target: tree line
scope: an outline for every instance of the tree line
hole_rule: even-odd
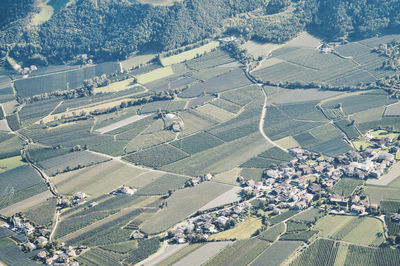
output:
[[[302,30],[307,29],[330,40],[362,38],[388,32],[400,32],[400,1],[396,0],[243,0],[186,0],[175,3],[171,6],[154,6],[133,1],[121,1],[113,0],[105,1],[79,0],[58,12],[47,22],[37,27],[26,27],[27,19],[32,12],[37,12],[33,4],[34,0],[4,0],[0,12],[8,15],[0,19],[0,52],[3,56],[7,55],[23,63],[49,64],[73,62],[80,54],[87,54],[97,62],[103,61],[124,59],[137,50],[153,48],[159,51],[166,51],[177,48],[228,32],[238,33],[246,38],[279,43],[292,38]]]

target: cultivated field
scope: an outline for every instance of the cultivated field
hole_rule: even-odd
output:
[[[260,219],[252,217],[238,224],[233,228],[210,236],[210,240],[227,240],[234,239],[241,240],[250,238],[255,232],[261,228],[262,224]]]
[[[194,58],[198,56],[211,51],[219,46],[219,42],[215,41],[214,41],[205,45],[183,52],[179,54],[166,57],[160,59],[161,63],[163,66],[167,66],[183,62]]]
[[[141,182],[135,182],[136,179],[141,177],[140,176],[148,171],[123,164],[114,160],[111,161],[92,166],[87,168],[58,175],[52,179],[61,194],[72,195],[79,191],[84,192],[92,196],[99,196],[103,194],[108,193],[124,184],[130,183],[129,184],[136,187],[142,187]]]
[[[175,263],[174,265],[177,266],[196,265],[201,265],[206,262],[215,255],[222,249],[231,244],[231,242],[227,241],[223,241],[225,242],[219,242],[209,243],[192,252],[181,260]]]

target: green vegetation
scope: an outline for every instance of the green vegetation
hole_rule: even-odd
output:
[[[385,248],[381,248],[377,249],[365,247],[360,246],[350,245],[348,249],[346,258],[345,265],[358,265],[362,264],[363,265],[395,265],[400,263],[400,255],[398,249]]]
[[[53,224],[56,210],[57,200],[56,198],[50,198],[45,202],[31,208],[23,212],[23,216],[32,222],[37,225],[43,226],[47,228],[50,228]]]
[[[293,261],[291,265],[295,266],[296,265],[333,265],[335,261],[337,250],[334,246],[334,241],[322,239],[318,239],[312,244]]]
[[[363,180],[356,179],[352,178],[342,178],[334,185],[333,190],[333,192],[339,195],[343,195],[341,194],[343,193],[345,197],[351,196],[354,191],[356,188],[364,183]]]
[[[42,168],[51,176],[65,172],[69,172],[69,171],[86,167],[92,165],[101,163],[110,160],[106,157],[102,156],[86,151],[78,151],[72,152],[67,154],[52,158],[47,159],[39,162],[40,167]]]
[[[102,249],[110,251],[117,253],[125,254],[130,252],[138,247],[138,242],[135,240],[131,241],[116,244],[101,246],[101,250]]]
[[[229,246],[223,250],[205,264],[206,266],[229,265],[247,265],[263,252],[266,249],[271,245],[266,241],[260,240],[256,238],[256,239],[241,240],[234,243],[233,245]]]
[[[201,132],[194,135],[193,135],[173,142],[170,144],[180,149],[189,154],[194,154],[217,146],[224,143],[223,141],[205,132]]]
[[[98,248],[93,248],[79,256],[77,259],[78,262],[85,265],[114,265],[119,264],[119,261],[123,258],[120,254],[108,251]]]
[[[0,161],[0,172],[2,172],[10,170],[20,166],[25,165],[25,162],[23,161],[21,156],[15,156],[10,158],[2,159]]]
[[[250,238],[255,232],[261,228],[262,224],[260,219],[258,218],[251,217],[238,224],[233,228],[210,236],[210,240],[225,240],[238,239],[236,240],[246,239]]]
[[[301,231],[299,232],[292,232],[286,233],[280,237],[280,240],[283,240],[288,241],[286,240],[293,241],[307,241],[316,234],[319,232],[317,231]]]
[[[19,201],[23,200],[47,190],[47,186],[43,183],[42,179],[39,175],[34,169],[29,166],[25,165],[26,166],[21,166],[0,174],[0,186],[2,189],[2,193],[0,199],[0,208],[3,208]]]
[[[194,244],[191,244],[183,248],[169,257],[159,263],[158,265],[163,266],[167,266],[172,265],[188,255],[189,254],[196,250],[204,245],[203,243],[198,243]]]
[[[273,242],[285,231],[285,225],[284,223],[280,223],[275,226],[266,230],[266,231],[261,233],[258,237],[259,238],[266,241]]]
[[[268,220],[271,225],[274,225],[279,223],[291,217],[298,213],[298,211],[294,210],[289,210],[285,212],[276,216],[275,216]]]
[[[189,50],[176,55],[174,55],[167,57],[161,58],[160,61],[163,66],[167,66],[183,62],[194,58],[198,56],[211,51],[219,46],[219,42],[215,41],[214,41],[200,47]]]
[[[1,262],[7,263],[7,265],[26,265],[31,266],[38,265],[29,259],[31,254],[23,252],[16,243],[8,238],[0,238],[0,258]]]
[[[140,189],[137,193],[140,195],[164,195],[177,189],[183,188],[188,178],[187,178],[180,176],[168,174],[167,174],[157,178],[157,179],[146,186]]]
[[[122,229],[122,226],[126,225],[130,221],[135,218],[139,216],[143,211],[142,209],[133,209],[127,211],[122,215],[115,219],[108,221],[100,226],[87,231],[68,240],[66,243],[72,245],[85,245],[92,246],[105,245],[119,243],[129,241],[130,237],[131,231],[126,229]]]
[[[156,146],[143,151],[136,152],[136,153],[125,156],[124,159],[131,162],[151,167],[158,168],[185,158],[189,156],[188,154],[178,149],[171,145],[167,144],[161,144],[163,145]]]
[[[105,163],[94,165],[93,166],[59,175],[58,175],[52,179],[60,193],[68,195],[72,195],[78,192],[84,192],[92,196],[99,196],[110,192],[114,189],[116,189],[123,185],[128,183],[135,187],[141,187],[152,181],[150,179],[144,183],[139,176],[147,171],[138,168],[129,166],[113,160]]]
[[[157,236],[153,238],[149,239],[144,239],[138,240],[138,248],[134,250],[131,252],[129,257],[125,260],[127,263],[134,264],[138,263],[148,257],[159,249],[160,245],[160,240]]]
[[[265,265],[265,261],[268,261],[268,265],[271,265],[278,266],[294,252],[302,243],[303,242],[297,241],[278,241],[272,245],[267,249],[253,262],[249,265],[256,266],[261,265]]]

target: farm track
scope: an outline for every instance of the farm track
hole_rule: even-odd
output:
[[[264,130],[264,126],[266,114],[266,109],[268,98],[266,93],[263,87],[263,84],[259,83],[258,84],[254,78],[253,78],[249,72],[249,65],[247,65],[245,70],[244,71],[246,76],[253,84],[258,85],[261,91],[264,96],[264,101],[263,105],[260,119],[259,124],[259,131],[260,133],[266,141],[275,147],[276,147],[286,152],[288,152],[288,150],[271,140],[266,134]]]
[[[264,125],[266,114],[267,96],[264,89],[259,85],[262,92],[264,96],[264,100],[263,107],[260,119],[259,126],[259,131],[266,141],[273,145],[274,146],[286,152],[288,152],[289,151],[285,148],[279,145],[273,141],[265,134],[264,129]]]

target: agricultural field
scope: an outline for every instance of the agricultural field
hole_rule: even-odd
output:
[[[231,89],[243,87],[252,84],[246,77],[242,69],[237,69],[222,75],[212,78],[201,83],[196,84],[192,86],[180,94],[178,95],[184,98],[190,98],[199,96],[205,92],[211,94],[226,91]]]
[[[339,195],[342,195],[342,192],[346,198],[347,197],[351,196],[354,191],[357,187],[362,185],[364,183],[363,180],[356,179],[352,178],[342,178],[334,185],[333,190],[333,192]]]
[[[259,238],[266,241],[270,242],[274,242],[285,230],[285,225],[284,223],[280,223],[275,226],[268,229],[260,234],[258,237]]]
[[[195,265],[201,265],[206,262],[215,255],[221,250],[227,246],[231,244],[231,242],[227,241],[222,241],[220,242],[214,242],[208,243],[189,254],[182,259],[175,263],[174,265],[178,266]]]
[[[342,240],[356,244],[363,245],[379,246],[380,244],[384,242],[383,230],[383,226],[382,222],[375,218],[367,217],[341,216],[333,216],[329,215],[320,219],[315,226],[315,229],[319,230],[321,236],[336,240]]]
[[[82,168],[107,161],[110,158],[96,154],[92,153],[88,151],[78,151],[72,152],[67,154],[45,160],[38,163],[41,168],[43,168],[48,175],[53,176],[65,172],[69,172],[69,171]]]
[[[365,191],[365,193],[368,197],[370,202],[374,204],[378,204],[383,200],[400,200],[400,188],[394,187],[377,186],[371,185],[367,185]]]
[[[93,78],[93,77],[102,75],[103,74],[111,74],[120,71],[120,65],[117,63],[104,63],[98,65],[62,71],[62,72],[51,73],[44,75],[39,75],[31,77],[24,79],[20,79],[16,80],[14,84],[18,96],[25,98],[44,93],[49,93],[58,90],[75,89],[82,85],[84,80]]]
[[[302,242],[300,241],[278,241],[272,245],[267,249],[253,262],[249,265],[255,266],[268,264],[269,265],[278,266],[282,264],[295,250],[301,246]]]
[[[27,253],[24,253],[14,241],[8,238],[4,237],[0,239],[0,261],[5,263],[8,265],[22,265],[33,266],[38,264],[36,263],[31,260],[30,261],[31,254]]]
[[[54,177],[52,179],[60,193],[67,195],[72,195],[78,192],[84,192],[89,195],[94,196],[98,196],[110,192],[114,189],[116,189],[124,184],[128,183],[136,188],[146,186],[140,179],[141,174],[148,172],[142,169],[136,168],[114,160],[112,161],[106,162],[82,169],[61,174]],[[149,182],[151,182],[152,178],[148,178]]]
[[[151,91],[155,92],[159,92],[167,90],[181,89],[186,87],[195,82],[197,80],[191,77],[182,76],[174,77],[176,76],[171,76],[171,77],[159,80],[154,81],[147,84],[146,83],[146,88],[147,88]]]
[[[149,184],[142,188],[136,193],[139,195],[165,195],[178,189],[180,189],[184,187],[185,183],[188,179],[188,178],[182,176],[166,174],[158,178]]]
[[[385,116],[400,116],[400,103],[398,102],[399,103],[392,104],[387,107],[384,113]]]
[[[167,66],[183,62],[194,58],[211,51],[219,46],[219,42],[215,41],[213,41],[209,43],[199,47],[183,52],[179,54],[161,58],[160,61],[163,66]]]
[[[164,78],[173,75],[174,73],[173,69],[169,66],[165,67],[153,70],[147,73],[141,74],[136,76],[137,82],[141,84],[145,84]]]
[[[257,238],[253,239],[241,240],[235,242],[231,245],[227,247],[207,262],[205,265],[209,266],[230,265],[247,265],[253,261],[256,258],[265,250],[270,246],[269,242],[257,239]]]
[[[44,202],[35,206],[24,211],[23,212],[24,217],[25,217],[36,225],[40,225],[45,227],[48,228],[52,227],[54,220],[56,210],[57,200],[56,198],[50,198]]]
[[[48,115],[50,115],[61,102],[59,99],[50,99],[48,100],[30,103],[26,104],[18,113],[21,124],[24,126],[34,123],[40,120]]]
[[[0,207],[1,209],[13,204],[31,197],[41,193],[42,192],[47,190],[47,186],[43,183],[42,179],[38,173],[31,166],[23,165],[8,171],[0,173],[0,186],[2,189],[2,195],[0,199]]]
[[[15,78],[16,101],[12,84],[6,79],[0,79],[0,98],[11,95],[14,99],[2,104],[0,116],[14,132],[0,134],[0,214],[8,216],[20,212],[35,225],[49,227],[54,225],[56,200],[39,174],[22,160],[21,150],[29,161],[42,168],[61,197],[71,198],[79,191],[89,195],[85,204],[63,208],[55,235],[56,240],[74,246],[89,246],[76,260],[83,265],[146,264],[144,260],[159,249],[165,233],[193,214],[238,202],[242,188],[237,180],[240,175],[246,180],[263,181],[264,169],[289,162],[295,158],[269,141],[287,149],[298,147],[330,157],[341,155],[354,147],[359,150],[366,147],[360,135],[368,131],[377,138],[390,137],[397,138],[399,134],[386,132],[385,127],[400,129],[396,100],[383,90],[347,90],[349,86],[376,81],[385,74],[379,68],[383,57],[371,52],[369,40],[336,46],[332,54],[318,51],[320,40],[302,32],[297,38],[282,45],[263,44],[250,41],[243,45],[254,58],[265,57],[250,74],[261,80],[270,81],[280,86],[253,84],[246,75],[247,66],[241,64],[221,49],[217,41],[171,56],[161,57],[161,63],[150,63],[158,54],[153,51],[135,54],[125,61],[80,67],[70,66],[42,67],[25,79]],[[179,247],[150,259],[164,265],[267,265],[310,265],[355,265],[357,255],[363,261],[375,263],[378,255],[396,256],[397,252],[377,248],[385,241],[383,224],[379,219],[368,217],[326,215],[327,211],[312,208],[306,211],[289,210],[275,216],[259,198],[249,200],[253,207],[262,207],[241,220],[235,227],[209,236],[210,243]],[[390,220],[390,214],[397,212],[400,188],[397,179],[385,186],[365,185],[365,194],[370,203],[382,203],[390,237],[399,234],[400,227]],[[80,88],[85,80],[106,73],[113,83],[95,89],[93,95],[74,98],[51,95],[54,91]],[[349,197],[365,181],[343,178],[334,185],[332,192]],[[190,186],[189,178],[209,174],[214,180]],[[124,185],[137,190],[133,196],[110,193]],[[316,88],[292,89],[287,82],[306,83],[315,82]],[[42,1],[59,12],[68,1]],[[321,82],[338,87],[336,91],[317,89]],[[156,5],[170,5],[170,0],[144,1]],[[182,122],[180,132],[172,132],[171,123]],[[133,240],[135,231],[143,232],[146,238]],[[47,93],[51,97],[43,100],[33,96]],[[291,256],[300,246],[307,243],[295,258]],[[266,111],[265,121],[259,121],[264,107]],[[8,129],[3,121],[0,129]],[[169,120],[168,113],[176,117]],[[127,72],[116,74],[124,68]],[[305,163],[315,163],[314,159]]]
[[[13,156],[15,157],[10,157],[5,159],[1,159],[0,162],[0,173],[3,172],[10,170],[15,168],[26,164],[22,159],[22,157],[20,156]]]
[[[371,52],[371,48],[362,47],[360,44],[355,48],[353,43],[334,48],[337,50],[333,53],[322,53],[318,50],[312,47],[290,46],[288,45],[272,51],[272,59],[277,59],[283,61],[268,65],[260,69],[258,69],[253,73],[256,77],[265,81],[280,82],[303,82],[307,83],[316,82],[323,82],[337,86],[354,86],[363,83],[370,83],[376,81],[378,77],[382,77],[382,71],[376,70],[382,64],[383,60],[379,55]]]
[[[141,230],[147,233],[156,233],[161,232],[167,229],[196,211],[207,203],[230,189],[230,186],[210,182],[206,182],[194,187],[176,191],[167,201],[167,207],[158,212],[150,219],[145,221],[141,229]],[[186,203],[191,202],[191,205]]]
[[[199,209],[199,211],[203,211],[230,204],[234,202],[239,202],[241,198],[239,195],[241,188],[239,187],[233,187],[233,188],[226,192],[222,194]],[[217,181],[215,177],[214,179],[216,181]]]
[[[120,121],[114,123],[104,127],[96,129],[96,133],[97,132],[101,134],[109,133],[110,132],[126,126],[141,120],[149,116],[150,115],[136,115],[131,117],[130,117]]]
[[[225,143],[213,148],[195,154],[189,157],[167,165],[164,165],[161,169],[166,171],[170,171],[183,174],[194,175],[198,175],[205,174],[209,172],[218,173],[227,171],[242,164],[243,163],[256,155],[266,150],[270,147],[261,136],[258,132],[245,137],[237,139],[233,141]]]
[[[233,228],[210,236],[210,240],[229,240],[234,239],[241,240],[250,238],[255,232],[261,228],[262,224],[260,219],[258,218],[251,217],[238,224]]]
[[[161,168],[162,166],[170,164],[183,159],[190,155],[180,150],[169,144],[163,144],[158,146],[157,146],[125,156],[124,159],[130,162],[137,164],[155,168]]]
[[[295,266],[299,265],[332,265],[334,264],[337,252],[337,248],[334,247],[334,241],[330,240],[320,239],[313,243],[294,260],[291,265]]]

